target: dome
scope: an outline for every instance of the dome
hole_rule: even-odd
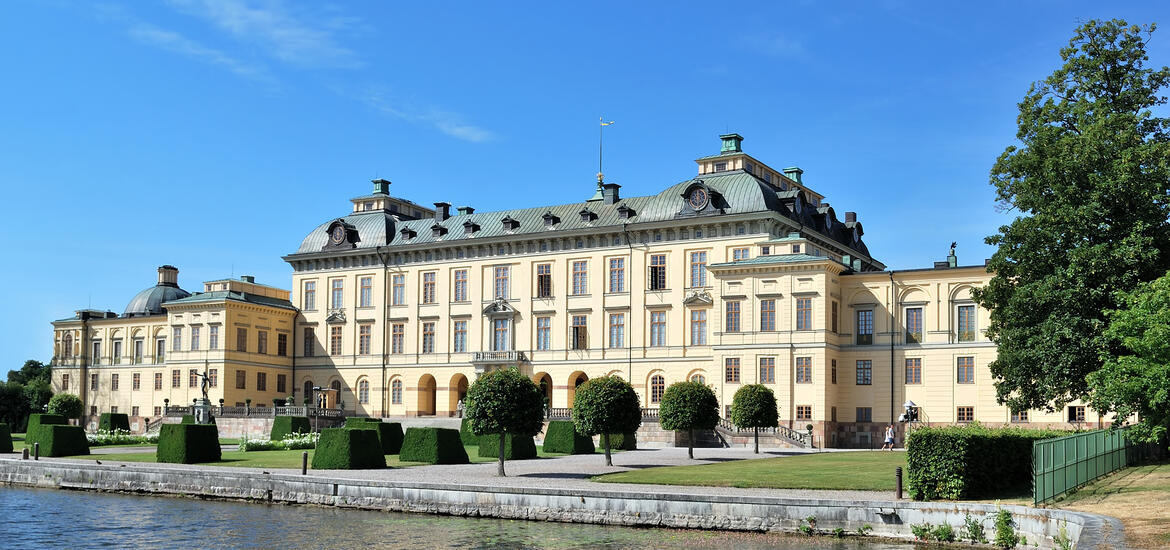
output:
[[[177,282],[177,270],[172,266],[163,266],[158,269],[159,275],[159,282],[155,286],[142,290],[133,297],[124,311],[123,316],[136,316],[159,315],[164,313],[162,304],[169,301],[185,298],[192,294],[178,287]]]

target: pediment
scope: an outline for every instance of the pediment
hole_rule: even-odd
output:
[[[713,304],[713,299],[709,293],[705,291],[691,291],[683,301],[683,305],[694,306],[708,306]]]
[[[482,310],[482,315],[489,317],[512,317],[517,314],[517,310],[504,299],[495,300]]]

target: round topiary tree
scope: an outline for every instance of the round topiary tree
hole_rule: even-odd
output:
[[[543,395],[534,382],[513,367],[484,374],[471,385],[467,392],[465,414],[474,435],[499,434],[498,476],[505,476],[505,462],[506,436],[532,437],[541,430],[544,418]]]
[[[612,466],[610,439],[610,433],[627,433],[636,431],[641,423],[641,412],[640,401],[636,392],[628,382],[616,376],[606,376],[592,379],[576,389],[572,414],[572,419],[577,432],[588,435],[601,434],[601,443],[605,450],[606,466]]]
[[[717,399],[711,387],[699,382],[678,382],[671,385],[665,390],[660,402],[659,417],[662,428],[674,431],[688,431],[688,457],[693,459],[694,429],[711,429],[715,427],[719,419]]]
[[[84,408],[83,404],[79,397],[75,395],[66,393],[57,393],[49,400],[47,412],[51,414],[56,414],[64,417],[68,419],[77,419],[82,415]]]
[[[731,421],[739,428],[752,428],[754,432],[755,453],[759,454],[759,429],[778,426],[778,416],[777,403],[773,391],[762,384],[750,384],[742,387],[735,393],[731,408]]]

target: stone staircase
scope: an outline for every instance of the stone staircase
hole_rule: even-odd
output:
[[[779,426],[775,428],[760,429],[759,438],[761,447],[811,448],[808,442],[808,437],[806,433],[796,431],[783,426]],[[723,446],[746,447],[754,446],[754,429],[739,429],[727,419],[721,418],[714,431],[723,442]]]

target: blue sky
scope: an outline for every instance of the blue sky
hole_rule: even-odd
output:
[[[1158,2],[934,2],[510,3],[346,2],[334,4],[213,0],[107,3],[7,2],[0,23],[0,180],[4,193],[0,214],[9,235],[6,269],[0,270],[2,372],[30,358],[51,358],[50,321],[87,306],[120,312],[133,293],[154,283],[156,265],[178,265],[181,285],[195,291],[203,280],[251,273],[261,282],[288,287],[291,271],[279,257],[294,250],[308,230],[349,210],[348,198],[368,192],[374,176],[392,180],[392,193],[424,204],[441,201],[489,210],[584,200],[594,192],[598,116],[618,122],[606,131],[606,174],[627,196],[651,194],[695,174],[694,158],[718,151],[718,134],[733,130],[745,136],[744,150],[776,168],[799,164],[807,184],[825,195],[838,212],[857,211],[871,252],[894,269],[929,266],[956,240],[961,263],[979,263],[993,252],[982,241],[1009,218],[996,212],[987,170],[1015,135],[1016,105],[1031,82],[1050,74],[1077,23],[1086,19],[1120,17],[1137,24],[1164,20],[1168,8]],[[1170,65],[1170,28],[1154,34],[1150,62]]]

